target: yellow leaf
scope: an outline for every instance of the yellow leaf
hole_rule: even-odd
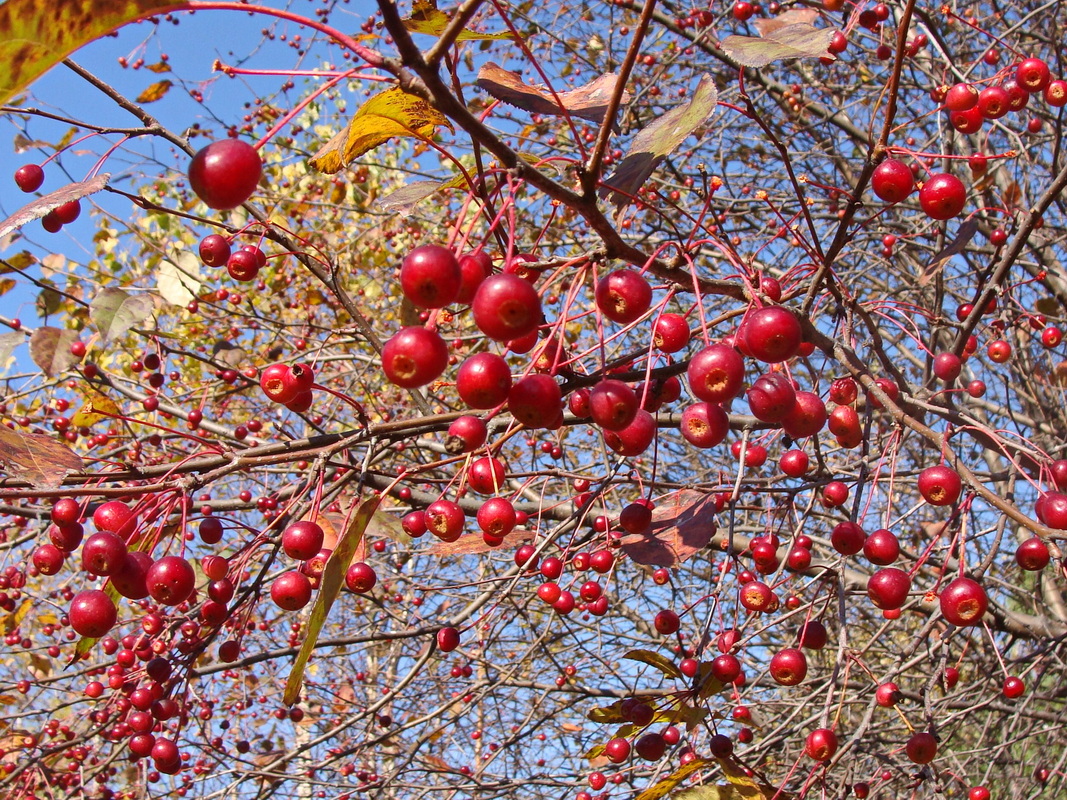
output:
[[[402,20],[404,27],[411,32],[439,36],[444,32],[452,18],[437,8],[435,0],[415,0],[411,16]],[[511,39],[511,34],[506,32],[493,34],[487,33],[479,33],[464,29],[456,36],[456,41],[475,40],[494,40]]]
[[[305,669],[315,646],[330,609],[344,582],[344,577],[352,558],[363,539],[364,533],[380,501],[380,497],[373,497],[362,502],[326,564],[321,577],[320,587],[304,635],[304,640],[290,672],[283,696],[283,702],[287,705],[293,705],[299,700]]]
[[[72,417],[71,422],[74,427],[89,427],[102,420],[112,418],[121,414],[120,409],[111,399],[103,395],[94,395],[88,399],[78,412]]]
[[[17,282],[11,278],[0,279],[0,296],[4,295],[16,286]]]
[[[135,101],[143,104],[154,102],[162,99],[172,86],[173,82],[169,80],[165,79],[152,84],[140,93]]]
[[[59,3],[52,0],[8,0],[0,6],[0,104],[5,104],[44,72],[83,45],[108,33],[126,23],[149,15],[155,11],[173,5],[170,0],[65,0]]]
[[[0,266],[0,274],[4,274],[13,271],[26,269],[37,262],[37,258],[28,251],[24,250],[4,259]]]
[[[667,677],[672,678],[681,678],[682,674],[677,666],[670,659],[663,655],[649,650],[631,650],[624,655],[624,658],[641,662],[653,667],[657,669]]]
[[[29,612],[33,605],[31,600],[25,599],[16,610],[4,616],[0,621],[3,629],[4,635],[8,635],[18,628]]]
[[[394,87],[370,98],[358,109],[346,128],[338,133],[310,159],[310,165],[318,171],[329,174],[336,173],[367,152],[393,138],[431,139],[442,125],[453,131],[452,125],[442,114],[420,98]]]
[[[693,774],[703,769],[713,766],[717,763],[712,759],[697,758],[681,767],[666,777],[641,792],[634,800],[658,800],[671,792],[686,779]]]

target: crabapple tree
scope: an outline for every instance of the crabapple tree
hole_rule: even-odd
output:
[[[1038,798],[1067,794],[1067,592],[1062,549],[1067,536],[1067,164],[1062,147],[1067,71],[1059,38],[1067,13],[1057,4],[838,0],[702,5],[646,0],[544,6],[527,2],[347,0],[133,2],[5,0],[1,14],[0,80],[7,171],[0,226],[2,399],[0,403],[0,789],[7,798],[574,798]]]

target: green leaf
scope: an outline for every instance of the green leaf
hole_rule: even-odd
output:
[[[44,326],[35,330],[30,337],[30,355],[35,364],[50,378],[60,373],[77,363],[77,358],[70,353],[70,345],[78,338],[75,331],[48,326]]]
[[[119,338],[131,328],[145,319],[154,310],[154,304],[150,298],[144,295],[131,295],[119,288],[106,288],[96,295],[90,305],[90,318],[96,326],[105,342]]]
[[[679,678],[683,677],[681,672],[672,660],[661,654],[648,650],[641,649],[628,651],[623,657],[629,660],[635,660],[649,665],[657,669],[667,677],[672,678]]]
[[[129,22],[149,15],[157,10],[173,6],[173,2],[162,0],[29,0],[8,0],[0,6],[0,104],[7,104],[12,97],[53,66],[82,46]]]
[[[320,587],[305,632],[305,639],[291,669],[282,701],[287,705],[293,705],[299,700],[305,668],[314,649],[328,614],[343,585],[345,573],[363,537],[365,531],[380,501],[380,497],[373,497],[361,503],[326,564],[321,577]]]

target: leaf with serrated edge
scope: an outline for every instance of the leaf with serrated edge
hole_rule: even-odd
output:
[[[0,426],[0,460],[6,464],[8,472],[12,477],[26,481],[39,490],[58,488],[68,473],[81,470],[83,466],[81,458],[62,443],[46,435],[22,433]]]
[[[70,345],[78,338],[75,331],[48,326],[44,326],[36,329],[30,337],[30,355],[35,364],[48,376],[52,377],[77,363],[77,358],[70,353]]]
[[[828,28],[817,28],[805,23],[796,23],[774,30],[765,37],[752,37],[736,35],[727,36],[721,43],[721,47],[724,52],[743,66],[758,68],[779,60],[794,58],[811,58],[828,56],[828,48],[836,31]]]
[[[440,11],[433,0],[414,0],[411,16],[402,20],[404,27],[411,32],[429,35],[440,36],[451,22],[451,18],[444,12]],[[464,29],[456,37],[456,41],[481,40],[498,40],[511,39],[512,35],[508,32],[498,33],[480,33]]]
[[[153,301],[145,295],[132,295],[119,288],[105,288],[94,297],[90,305],[90,319],[96,325],[105,343],[119,338],[131,328],[146,319],[155,307]]]
[[[102,190],[108,183],[110,175],[104,173],[84,182],[70,184],[55,191],[36,199],[25,205],[0,224],[0,240],[15,230],[32,221],[43,217],[49,212],[69,201],[77,200]],[[0,17],[4,9],[11,4],[10,0],[0,6]],[[0,31],[4,22],[0,18]],[[4,38],[0,32],[0,41]]]
[[[316,644],[330,609],[344,584],[344,576],[368,525],[380,501],[380,497],[373,497],[362,502],[324,567],[319,588],[312,611],[304,632],[304,641],[291,669],[283,697],[284,704],[290,706],[299,701],[305,669]]]
[[[661,654],[648,650],[638,649],[627,652],[624,656],[624,658],[644,663],[657,669],[667,677],[674,678],[679,678],[683,675],[672,660]]]
[[[665,156],[671,153],[690,135],[705,123],[717,104],[717,92],[712,78],[705,74],[700,79],[698,86],[689,101],[665,113],[639,132],[634,138],[625,156],[620,162],[614,173],[605,182],[600,192],[601,198],[611,194],[616,205],[625,206]]]

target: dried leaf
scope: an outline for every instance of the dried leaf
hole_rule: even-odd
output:
[[[793,24],[813,24],[819,17],[819,12],[812,8],[791,8],[771,18],[756,18],[753,22],[758,32],[761,37],[768,37],[776,31]]]
[[[623,700],[619,700],[609,706],[594,708],[587,713],[587,718],[591,721],[598,724],[619,723],[623,722],[625,718],[622,713]]]
[[[121,412],[116,403],[106,396],[98,394],[88,399],[79,410],[71,419],[71,424],[75,427],[90,427],[98,422],[120,416]]]
[[[17,282],[11,278],[2,278],[0,281],[0,296],[4,295],[16,286]]]
[[[704,124],[717,105],[717,94],[712,77],[703,74],[695,91],[688,102],[667,112],[638,133],[634,138],[625,156],[600,192],[601,197],[611,194],[617,206],[625,206],[661,161],[681,144],[687,137]]]
[[[712,495],[689,490],[677,492],[668,502],[658,504],[652,513],[653,518],[648,530],[640,534],[627,535],[621,540],[622,548],[626,555],[638,564],[662,567],[674,567],[686,561],[710,542],[716,530],[714,515],[715,500]]]
[[[15,610],[4,615],[0,620],[0,628],[6,636],[10,634],[19,627],[28,614],[34,604],[32,600],[26,597]]]
[[[330,609],[344,584],[344,576],[359,545],[363,540],[365,531],[380,501],[380,497],[373,497],[362,502],[326,564],[321,577],[320,587],[304,633],[304,640],[290,672],[283,696],[283,702],[287,705],[293,705],[299,700],[305,669],[316,644]]]
[[[149,86],[138,95],[136,102],[144,104],[157,101],[163,98],[174,84],[170,79],[165,79],[154,83]]]
[[[175,257],[175,262],[164,258],[156,268],[156,287],[163,299],[174,305],[184,306],[195,299],[200,288],[200,262],[196,255],[188,251],[184,251]]]
[[[721,49],[743,66],[759,68],[778,60],[798,58],[826,57],[835,29],[817,28],[807,23],[796,23],[774,29],[763,38],[734,35],[729,36],[721,42]]]
[[[1048,316],[1058,316],[1060,312],[1060,307],[1058,301],[1052,297],[1039,298],[1035,303],[1035,309],[1039,312]]]
[[[395,137],[431,140],[440,125],[453,130],[451,123],[442,114],[420,98],[395,87],[370,98],[358,109],[346,128],[337,134],[310,159],[310,164],[314,169],[327,174],[336,173],[360,156]]]
[[[38,258],[28,251],[24,250],[0,261],[0,274],[6,274],[13,271],[24,270],[36,263]]]
[[[145,69],[157,74],[164,73],[168,73],[172,71],[170,64],[166,61],[161,61],[149,65],[145,65]]]
[[[768,800],[772,795],[765,795],[757,789],[737,786],[730,784],[710,784],[699,786],[689,787],[673,795],[671,800]],[[640,795],[638,800],[644,800],[644,795]]]
[[[434,194],[446,185],[444,182],[432,181],[416,181],[401,187],[393,192],[378,199],[375,205],[381,210],[387,212],[396,212],[405,217],[410,216],[416,204]]]
[[[108,33],[126,23],[173,5],[159,0],[66,0],[57,3],[52,0],[6,0],[0,7],[0,105],[5,104],[16,94],[54,65],[83,45]]]
[[[603,121],[610,99],[616,90],[618,76],[613,73],[602,75],[584,86],[552,95],[549,91],[526,84],[518,73],[506,70],[494,63],[486,63],[478,72],[477,85],[498,100],[532,113],[544,115],[561,115],[566,114],[599,123]],[[631,95],[625,89],[622,96],[622,105],[630,103]]]
[[[954,256],[963,252],[978,230],[978,220],[973,218],[968,218],[960,227],[955,238],[931,259],[930,263],[924,268],[918,279],[919,286],[926,286],[943,268],[946,263]]]
[[[411,32],[439,36],[444,32],[451,20],[450,16],[438,9],[435,0],[414,0],[411,16],[402,20],[404,27]],[[479,33],[464,29],[456,36],[456,41],[477,40],[500,40],[513,38],[510,33]]]
[[[0,333],[0,367],[2,367],[11,355],[15,347],[16,347],[28,338],[24,333],[16,332]]]
[[[114,288],[105,288],[94,297],[90,304],[90,318],[100,332],[102,339],[106,342],[120,338],[131,328],[144,320],[154,309],[154,304],[151,298],[143,294],[131,295],[122,289]]]
[[[515,529],[504,537],[502,544],[494,547],[487,544],[481,534],[466,534],[451,542],[435,541],[427,550],[428,554],[439,555],[463,555],[484,553],[499,549],[507,550],[516,548],[529,541],[533,541],[533,532],[523,529]]]
[[[73,183],[34,200],[22,207],[0,224],[0,239],[26,224],[44,216],[50,211],[69,201],[76,200],[102,190],[108,183],[110,175],[102,174],[83,182]],[[13,1],[9,0],[0,6],[0,41],[3,41],[3,12]],[[2,55],[4,47],[0,44],[0,64],[3,60]]]
[[[681,678],[682,674],[674,662],[665,656],[650,650],[639,649],[629,651],[623,656],[625,659],[638,661],[649,665],[657,669],[667,677],[672,678]]]
[[[48,326],[44,326],[35,330],[30,337],[30,355],[32,360],[48,377],[52,377],[62,372],[77,363],[77,358],[71,354],[70,349],[71,344],[78,339],[76,331]]]
[[[5,464],[10,477],[25,481],[38,490],[57,489],[68,473],[82,470],[83,465],[80,457],[59,441],[45,435],[22,433],[0,425],[0,460]]]
[[[696,758],[676,770],[668,776],[642,791],[634,800],[658,800],[670,793],[689,777],[699,771],[715,766],[717,762],[712,759]]]

